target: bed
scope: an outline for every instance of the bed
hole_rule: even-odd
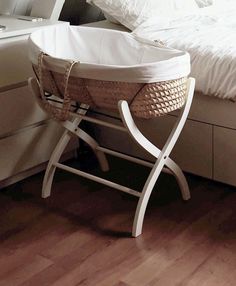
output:
[[[173,159],[176,160],[184,171],[227,184],[236,186],[236,179],[235,172],[236,164],[234,159],[236,154],[236,105],[233,92],[231,92],[231,96],[227,96],[227,93],[221,96],[210,96],[203,93],[205,92],[196,92],[194,98],[192,107],[186,124],[180,139],[173,152]],[[176,113],[164,117],[151,120],[148,123],[140,119],[139,126],[143,131],[154,143],[161,147],[168,135],[166,130],[168,130],[175,120]],[[99,128],[93,131],[102,144],[108,147],[143,158],[148,156],[133,145],[132,141],[122,136],[117,140],[112,141],[113,136],[112,132],[106,131],[104,136]],[[116,29],[126,31],[129,30],[121,25],[112,23],[107,20],[89,24],[89,26],[110,29]],[[233,76],[230,78],[232,89],[236,87]],[[161,131],[162,137],[157,136]],[[228,65],[225,70],[229,69]],[[148,159],[153,160],[149,156]]]

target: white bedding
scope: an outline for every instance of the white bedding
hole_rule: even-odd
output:
[[[177,79],[188,76],[190,72],[190,57],[188,53],[167,47],[160,46],[149,41],[137,41],[133,34],[105,29],[99,29],[77,26],[64,26],[61,25],[49,27],[35,32],[29,37],[29,56],[32,62],[37,65],[39,56],[42,52],[51,56],[47,62],[53,70],[64,73],[68,65],[68,59],[78,63],[72,67],[71,75],[81,78],[110,81],[116,81],[133,83],[150,83]],[[116,46],[113,45],[116,41]]]
[[[208,95],[212,95],[226,99],[235,99],[236,95],[236,5],[236,0],[228,0],[221,5],[199,9],[199,13],[192,15],[180,15],[174,19],[169,19],[164,23],[151,18],[136,29],[133,33],[139,36],[153,40],[161,40],[167,45],[178,49],[187,51],[191,54],[192,70],[191,75],[196,78],[196,90]]]

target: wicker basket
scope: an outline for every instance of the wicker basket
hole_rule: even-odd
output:
[[[43,100],[45,109],[54,117],[59,120],[64,120],[68,119],[71,103],[71,101],[87,104],[92,107],[96,107],[106,109],[117,110],[117,105],[120,100],[125,100],[127,101],[134,116],[147,119],[160,116],[181,108],[185,104],[186,96],[186,85],[187,79],[186,77],[174,80],[152,83],[135,83],[111,81],[106,81],[82,78],[75,77],[70,75],[74,63],[69,63],[64,75],[42,65],[45,55],[48,59],[48,55],[41,54],[39,60],[38,66],[34,65],[34,71],[39,79],[41,91],[41,96]],[[64,103],[62,111],[58,111],[53,105],[48,102],[45,96],[45,93],[53,94],[63,99]]]

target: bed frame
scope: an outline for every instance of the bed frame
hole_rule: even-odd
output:
[[[236,140],[236,103],[229,100],[224,100],[196,93],[195,94],[189,117],[182,133],[173,151],[172,155],[173,159],[177,162],[184,171],[217,181],[231,185],[236,187],[236,176],[235,172],[236,168]],[[170,130],[170,126],[174,124],[177,113],[163,117],[146,121],[144,120],[138,120],[137,123],[144,133],[153,143],[161,148],[168,135],[167,130]],[[152,158],[138,149],[128,137],[120,136],[119,140],[114,136],[112,132],[107,129],[104,135],[100,127],[92,130],[101,144],[107,147],[143,158],[152,160]],[[119,25],[113,24],[107,21],[101,21],[94,23],[88,25],[90,26],[114,29],[125,30],[125,28]],[[161,138],[155,134],[162,134]],[[112,138],[116,138],[113,142]]]

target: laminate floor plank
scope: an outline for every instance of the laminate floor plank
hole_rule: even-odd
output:
[[[178,261],[184,253],[189,251],[196,246],[208,239],[209,235],[216,229],[217,229],[220,223],[224,222],[225,218],[231,214],[231,210],[226,210],[223,214],[222,209],[221,205],[214,209],[201,218],[190,225],[183,231],[176,236],[169,240],[167,245],[160,249],[151,256],[134,270],[130,272],[128,276],[121,280],[131,285],[140,286],[147,284],[158,275],[167,268],[169,268],[176,260]],[[212,222],[213,220],[218,223],[213,224]],[[213,242],[209,241],[209,246]],[[168,280],[169,278],[167,274]]]
[[[24,181],[21,187],[22,196],[15,191],[0,192],[0,205],[1,209],[0,224],[0,286],[79,286],[194,286],[235,286],[236,276],[236,189],[193,176],[188,176],[192,195],[192,199],[187,203],[182,202],[177,184],[174,179],[167,175],[161,177],[151,198],[144,221],[143,235],[135,239],[131,238],[130,233],[137,200],[100,185],[60,171],[56,174],[52,195],[47,201],[40,198],[42,174],[35,176]],[[133,164],[121,165],[116,160],[112,166],[111,176],[118,176],[120,181],[124,184],[132,184],[135,188],[140,189],[147,171]]]
[[[58,266],[54,264],[53,264],[48,267],[44,269],[40,272],[34,275],[26,281],[19,285],[22,286],[49,286],[61,277],[67,273],[67,270]]]
[[[183,280],[180,285],[196,286],[200,285],[205,286],[211,286],[215,285],[217,286],[221,285],[224,286],[228,286],[235,285],[236,277],[235,268],[236,270],[236,258],[235,253],[221,245],[215,245],[215,249],[213,253],[203,262],[205,263],[200,264],[199,267],[184,279]],[[156,281],[156,285],[159,285],[159,281]],[[209,254],[209,248],[207,252]],[[155,283],[152,284],[155,285]]]
[[[29,258],[37,254],[39,254],[44,250],[55,245],[59,241],[70,234],[72,230],[71,226],[67,220],[60,218],[52,214],[44,213],[30,224],[25,227],[25,229],[18,233],[13,235],[7,240],[2,243],[0,247],[0,256],[0,278],[4,273],[10,269],[16,268],[20,264],[22,264],[22,261],[28,261]],[[61,224],[65,226],[61,229]]]
[[[15,271],[10,271],[3,276],[0,281],[0,286],[7,286],[5,285],[12,286],[16,286],[20,285],[24,282],[31,278],[31,277],[45,269],[53,263],[51,261],[45,258],[38,255],[36,255],[36,256],[29,260],[24,262],[22,260],[22,264],[17,268],[13,270]]]

